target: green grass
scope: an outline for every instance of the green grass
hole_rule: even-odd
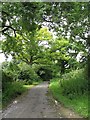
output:
[[[49,88],[54,98],[61,103],[66,107],[67,107],[73,110],[80,115],[84,117],[88,117],[88,95],[86,94],[81,95],[80,97],[80,95],[76,95],[72,98],[74,99],[71,99],[65,95],[61,93],[63,92],[61,85],[60,87],[60,83],[59,80],[55,79],[51,81]]]
[[[6,88],[2,93],[2,107],[4,108],[15,98],[20,95],[27,90],[23,85],[23,83],[19,82],[15,82],[11,83],[7,83]]]

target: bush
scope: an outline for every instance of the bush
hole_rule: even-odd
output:
[[[25,85],[32,85],[33,83],[33,81],[31,80],[25,80],[23,81]]]
[[[8,83],[13,81],[13,75],[2,70],[2,89],[3,91],[6,87]]]
[[[18,78],[23,80],[28,79],[26,80],[30,79],[30,75],[29,70],[22,70],[19,75]]]
[[[1,69],[2,73],[2,89],[4,90],[7,86],[8,83],[12,83],[13,82],[16,80],[17,80],[19,73],[19,69],[18,64],[13,61],[9,62],[3,62],[2,65],[2,71]]]
[[[76,95],[76,93],[72,99],[66,95],[63,95],[62,87],[61,87],[59,82],[59,78],[57,79],[56,80],[55,78],[50,81],[49,89],[51,93],[56,100],[60,102],[60,104],[63,104],[64,106],[69,108],[78,113],[85,118],[89,117],[88,116],[88,95],[86,94],[80,95]]]
[[[25,90],[26,92],[26,88],[24,86],[23,88],[23,83],[19,82],[16,82],[10,83],[8,81],[7,86],[3,92],[2,93],[2,104],[3,106],[7,105],[7,103],[11,101],[13,99],[19,95],[21,95]]]
[[[68,95],[68,97],[72,99],[72,97],[74,97],[76,95],[81,95],[87,92],[88,90],[88,81],[84,72],[84,69],[79,69],[81,70],[76,70],[69,73],[65,74],[64,75],[60,81],[60,86],[62,87],[62,91],[63,95]]]
[[[18,79],[22,80],[26,83],[24,84],[32,84],[33,81],[37,81],[40,80],[39,76],[37,75],[31,66],[24,64],[25,65],[21,66],[21,70],[19,74]],[[25,66],[25,67],[24,68],[24,66]]]
[[[15,60],[10,61],[12,62],[3,62],[2,65],[2,70],[7,74],[8,74],[13,77],[13,80],[17,80],[19,73],[20,69],[19,69],[18,65]]]

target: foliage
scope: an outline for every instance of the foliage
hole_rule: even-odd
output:
[[[6,85],[6,86],[3,92],[2,93],[2,107],[7,107],[5,106],[18,96],[20,95],[27,90],[24,86],[23,88],[23,83],[19,82],[15,82],[11,83],[8,82]]]
[[[52,41],[52,44],[50,50],[51,55],[50,53],[51,58],[55,64],[56,61],[56,64],[61,68],[59,69],[61,74],[65,72],[65,66],[69,65],[68,64],[68,60],[69,62],[70,57],[68,53],[69,47],[69,40],[62,38],[57,37],[59,38],[55,39],[55,41]]]
[[[2,72],[2,89],[3,91],[6,87],[6,85],[8,82],[12,82],[13,80],[13,76],[11,74],[5,73],[3,70]]]
[[[23,61],[24,62],[28,63],[26,64],[31,64],[31,66],[34,62],[34,61],[38,59],[40,55],[38,54],[43,53],[41,52],[45,50],[43,49],[45,49],[43,44],[46,40],[48,42],[52,37],[52,35],[47,28],[42,28],[39,30],[37,29],[36,31],[22,34],[23,35],[17,34],[17,36],[15,37],[7,37],[7,39],[5,39],[2,43],[2,50],[7,56],[10,55],[15,59],[15,58]]]
[[[52,77],[52,70],[50,68],[42,66],[42,67],[39,68],[37,72],[37,74],[43,79],[41,80],[47,81],[51,79]]]
[[[35,81],[36,81],[40,80],[39,76],[34,72],[32,68],[25,70],[21,70],[19,75],[18,78],[19,80],[23,80],[26,81],[26,84],[31,84]]]
[[[53,78],[50,82],[49,89],[55,99],[61,103],[66,107],[70,108],[81,115],[81,116],[86,117],[88,117],[88,95],[89,94],[85,93],[82,95],[83,94],[79,95],[81,94],[77,95],[79,94],[74,94],[74,96],[71,100],[69,96],[68,98],[67,95],[63,94],[62,91],[63,91],[61,86],[60,85],[59,79],[61,78]]]
[[[88,8],[90,4],[86,2],[82,3],[76,2],[43,2],[21,2],[17,3],[9,2],[4,3],[3,1],[2,6],[2,16],[0,21],[2,22],[2,27],[1,31],[4,36],[4,38],[1,43],[0,48],[2,47],[1,53],[2,51],[5,55],[7,59],[10,54],[14,60],[9,63],[3,63],[2,67],[3,81],[3,87],[4,89],[6,85],[13,84],[14,81],[22,80],[26,84],[32,84],[33,81],[37,81],[41,78],[39,76],[41,76],[44,80],[49,79],[53,77],[61,77],[59,83],[54,87],[57,87],[55,95],[59,93],[60,90],[57,88],[60,87],[62,94],[63,95],[67,96],[67,99],[72,99],[72,100],[77,96],[86,94],[88,85],[88,81],[84,73],[84,69],[80,69],[78,68],[83,68],[87,62],[88,59],[88,75],[89,77],[90,65],[90,57],[88,53],[90,45],[90,44],[87,33],[88,33],[88,27],[89,23],[88,16],[89,15]],[[77,61],[77,56],[81,53],[83,53],[78,63]],[[75,71],[71,71],[73,70],[77,70]],[[39,75],[38,77],[37,72]],[[75,100],[78,102],[76,99]]]
[[[35,85],[39,83],[39,81],[41,82],[40,78],[38,76],[33,69],[34,68],[29,67],[31,66],[26,64],[27,63],[16,61],[17,62],[13,61],[12,61],[10,62],[4,62],[2,65],[2,95],[3,107],[6,107],[8,103],[9,103],[18,96],[20,95],[27,90],[31,86]]]
[[[85,93],[86,92],[88,92],[88,81],[85,74],[84,69],[78,69],[80,70],[72,71],[69,73],[64,74],[62,78],[60,80],[60,85],[62,89],[62,94],[67,96],[71,99],[73,99],[73,97],[75,97],[77,95],[81,95]]]
[[[19,74],[19,70],[20,70],[18,67],[17,63],[14,61],[10,61],[12,62],[3,62],[2,65],[2,71],[1,69],[2,73],[2,90],[4,91],[6,87],[7,89],[7,84],[9,83],[13,84],[12,83],[17,80]]]
[[[32,84],[33,81],[38,81],[40,78],[39,77],[35,72],[31,66],[26,64],[27,63],[21,62],[19,63],[17,60],[15,64],[15,59],[14,61],[8,62],[4,62],[2,65],[2,76],[3,90],[5,88],[5,84],[7,84],[7,82],[13,82],[19,80],[17,81],[22,80],[23,80],[27,83],[25,84]]]
[[[18,66],[18,64],[16,60],[13,60],[9,62],[6,61],[2,63],[2,70],[4,73],[9,75],[13,77],[12,81],[13,80],[15,80],[19,77],[18,76],[20,69]]]
[[[39,40],[45,40],[52,39],[50,33],[47,33],[47,29],[43,29],[42,27],[46,25],[49,29],[50,30],[55,31],[58,36],[58,37],[62,37],[67,38],[68,35],[70,39],[70,46],[68,45],[71,50],[74,50],[74,53],[71,55],[76,57],[80,50],[85,52],[85,50],[86,50],[88,41],[86,35],[88,31],[88,27],[87,26],[89,25],[88,18],[88,3],[81,3],[77,2],[65,3],[50,2],[40,3],[29,3],[26,2],[22,3],[3,3],[2,8],[2,16],[3,14],[2,21],[2,30],[3,34],[7,36],[8,43],[6,40],[4,46],[7,46],[5,47],[1,47],[3,48],[3,52],[7,54],[14,54],[12,55],[17,56],[21,59],[29,64],[32,64],[33,61],[37,59],[37,54],[41,52],[41,50],[38,50],[37,40],[41,41]],[[11,31],[15,33],[16,34],[15,37],[11,34]],[[6,25],[6,24],[8,20],[9,25]],[[32,11],[34,11],[33,15],[32,12]],[[61,50],[64,51],[64,48]],[[25,49],[26,47],[27,49],[27,50]],[[62,58],[64,57],[63,55]],[[24,41],[24,45],[23,43]],[[27,42],[27,46],[26,44]]]

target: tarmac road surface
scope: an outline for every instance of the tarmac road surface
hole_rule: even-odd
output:
[[[58,114],[55,108],[56,107],[54,107],[50,105],[50,101],[47,99],[49,99],[47,95],[48,89],[48,82],[44,82],[40,84],[36,86],[35,86],[27,92],[29,93],[27,94],[26,95],[21,98],[23,99],[17,100],[15,100],[5,111],[4,110],[2,115],[3,117],[4,118],[60,118],[61,116],[62,115]]]

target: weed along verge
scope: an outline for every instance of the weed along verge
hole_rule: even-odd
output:
[[[76,83],[78,84],[74,83],[74,80],[73,81],[74,86],[71,87],[71,85],[72,85],[70,81],[71,81],[71,79],[75,79],[72,77],[74,76],[70,76],[72,74],[71,72],[70,74],[70,75],[67,75],[66,75],[65,79],[68,79],[68,83],[63,82],[64,79],[62,78],[59,78],[51,80],[49,87],[49,91],[50,90],[52,95],[55,99],[66,107],[70,109],[71,109],[77,113],[81,116],[85,118],[89,117],[88,116],[88,95],[87,90],[83,91],[85,90],[81,90],[84,89],[85,87],[86,90],[85,86],[83,87],[84,88],[80,89],[80,84],[79,84],[80,80],[82,82],[85,82],[85,81],[82,81],[82,79],[84,76],[84,80],[86,80],[82,71],[82,69],[80,73],[77,71],[78,72],[74,71],[73,71],[73,74],[77,75],[79,75],[80,78],[78,79],[80,79],[78,83]],[[80,94],[74,93],[73,95],[73,91],[75,90],[75,86],[77,91],[78,88],[79,90],[78,93]],[[60,84],[60,79],[63,79],[62,82],[62,87]],[[70,91],[71,88],[72,94],[71,91],[69,95],[66,93]],[[65,84],[65,88],[64,89],[64,84]],[[81,75],[82,73],[82,77],[81,79]],[[79,85],[79,88],[77,86]],[[81,92],[84,91],[84,93]],[[84,83],[84,85],[86,84]],[[67,84],[67,87],[66,85]]]

